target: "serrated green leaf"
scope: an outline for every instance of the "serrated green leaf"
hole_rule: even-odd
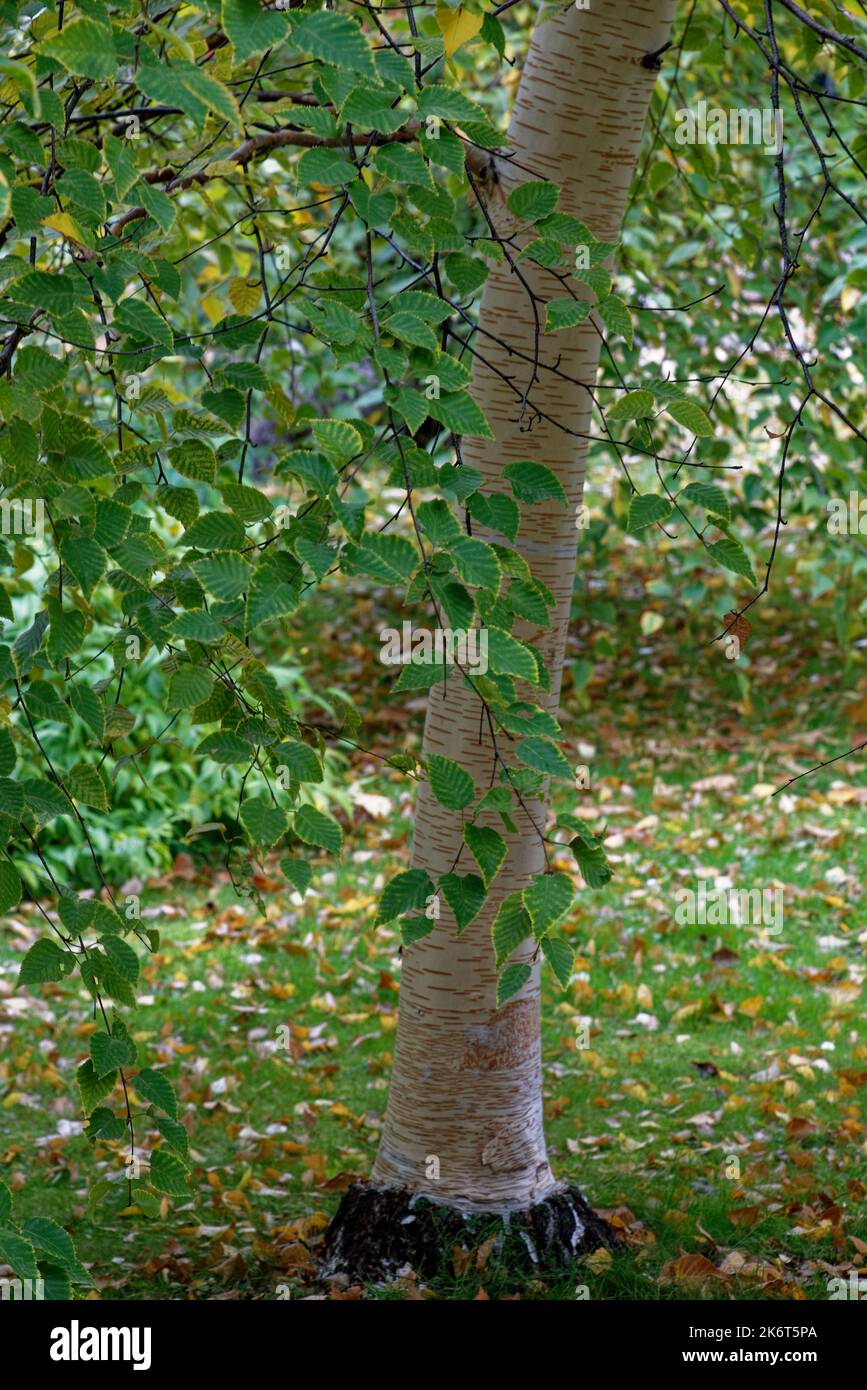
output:
[[[173,1088],[167,1077],[161,1072],[148,1068],[139,1072],[132,1082],[133,1087],[144,1100],[155,1105],[164,1111],[173,1119],[177,1119],[177,1102]]]
[[[710,555],[722,566],[736,573],[745,577],[753,584],[757,582],[747,553],[741,544],[733,538],[726,536],[715,542],[708,547]]]
[[[500,906],[492,927],[492,938],[495,955],[495,963],[498,969],[508,958],[532,933],[532,922],[524,906],[519,892],[514,892],[504,899]]]
[[[273,805],[265,796],[245,800],[241,807],[241,821],[254,843],[270,848],[285,834],[288,824],[286,814],[281,808]]]
[[[514,494],[518,501],[530,504],[548,500],[558,500],[565,506],[569,504],[562,484],[550,468],[533,460],[521,460],[507,464],[503,470],[503,475],[510,483]]]
[[[490,828],[469,823],[464,826],[463,839],[479,866],[486,888],[490,886],[506,856],[507,848],[506,843],[498,832]]]
[[[455,918],[458,936],[464,931],[476,917],[486,901],[487,892],[484,882],[478,875],[472,874],[461,875],[454,873],[448,873],[440,876],[438,880],[438,888],[443,894]]]
[[[522,898],[523,904],[531,920],[534,935],[537,941],[542,939],[550,928],[571,906],[574,896],[574,888],[571,878],[566,874],[559,871],[535,875],[532,883],[523,890]]]
[[[172,1196],[190,1196],[189,1171],[185,1164],[176,1154],[163,1148],[154,1151],[151,1156],[149,1177],[151,1184],[156,1190]]]
[[[703,408],[694,401],[683,399],[670,401],[665,404],[665,410],[674,419],[698,437],[712,437],[714,433],[713,424]]]
[[[506,966],[498,978],[496,1004],[498,1009],[523,988],[531,977],[532,969],[531,965],[526,963],[515,963]]]
[[[542,942],[542,951],[551,966],[558,981],[565,991],[569,986],[574,965],[575,948],[561,938],[546,936]]]
[[[556,184],[543,181],[530,181],[519,186],[511,191],[507,199],[509,209],[518,217],[526,221],[534,221],[550,215],[556,207],[561,188]]]
[[[440,804],[450,809],[461,810],[472,802],[476,794],[476,788],[472,777],[454,761],[444,756],[433,754],[427,760],[429,778],[433,795]]]
[[[91,1061],[87,1060],[78,1067],[76,1076],[83,1109],[86,1115],[90,1115],[97,1105],[103,1099],[113,1090],[116,1079],[116,1073],[98,1076]]]
[[[668,499],[655,494],[633,494],[630,499],[627,526],[627,530],[632,533],[636,532],[652,524],[666,520],[671,515],[672,506]]]
[[[298,807],[294,817],[293,830],[298,837],[307,843],[319,846],[333,853],[340,854],[343,843],[343,832],[340,825],[334,817],[307,804]]]
[[[419,869],[411,869],[398,874],[387,883],[381,895],[376,920],[377,925],[389,922],[409,911],[425,907],[428,898],[434,894],[434,886],[426,871]]]

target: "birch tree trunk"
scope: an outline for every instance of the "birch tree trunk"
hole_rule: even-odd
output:
[[[508,855],[481,913],[458,940],[447,905],[431,934],[405,950],[393,1075],[386,1119],[372,1178],[375,1185],[420,1192],[463,1213],[526,1211],[559,1190],[547,1157],[543,1126],[538,966],[521,992],[498,1010],[491,924],[501,900],[545,867],[538,827],[544,827],[546,806],[531,802],[509,841]],[[536,27],[508,134],[514,160],[500,162],[501,195],[490,208],[501,235],[516,230],[503,200],[514,185],[539,177],[561,184],[560,210],[579,216],[599,240],[616,242],[654,83],[655,69],[641,60],[666,44],[677,0],[594,0],[587,11],[569,6]],[[462,457],[485,476],[485,490],[501,490],[504,465],[526,457],[543,462],[558,475],[571,504],[542,503],[523,508],[516,547],[557,599],[551,629],[517,631],[540,648],[551,675],[550,709],[557,707],[574,575],[586,445],[556,427],[555,421],[580,434],[590,429],[591,403],[588,390],[565,379],[594,385],[601,339],[591,322],[539,342],[541,363],[559,362],[560,375],[533,366],[536,327],[531,296],[506,261],[488,279],[482,302],[472,389],[496,436],[494,441],[465,440]],[[490,781],[493,749],[476,694],[457,676],[430,695],[423,754],[443,754],[467,769],[482,787]],[[425,783],[419,792],[412,862],[436,878],[451,869],[462,835],[461,815],[438,805]],[[543,300],[562,296],[563,290],[545,269],[522,260],[520,272]],[[535,948],[529,940],[512,959],[531,961]],[[484,539],[502,542],[502,537],[473,530]]]

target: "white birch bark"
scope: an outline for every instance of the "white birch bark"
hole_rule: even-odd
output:
[[[408,1187],[466,1210],[522,1210],[555,1190],[543,1132],[538,965],[521,993],[496,1010],[496,976],[490,929],[500,901],[545,867],[541,843],[527,815],[517,814],[518,835],[508,836],[509,852],[483,910],[459,940],[446,903],[433,933],[405,951],[394,1064],[388,1110],[372,1180]],[[668,40],[677,0],[592,0],[590,10],[565,9],[537,27],[521,80],[508,138],[515,161],[499,165],[503,193],[531,178],[547,178],[563,187],[558,209],[581,217],[598,239],[616,242],[656,74],[640,61]],[[541,370],[528,395],[540,414],[530,430],[519,428],[520,396],[531,383],[535,323],[529,296],[506,262],[490,274],[481,304],[481,327],[472,344],[489,365],[475,358],[472,390],[497,436],[494,441],[465,439],[462,457],[485,476],[485,490],[511,491],[500,475],[507,462],[534,458],[555,471],[569,498],[568,510],[552,502],[523,507],[516,548],[557,599],[551,630],[516,630],[541,649],[551,674],[550,707],[556,711],[574,576],[586,445],[549,421],[586,433],[592,424],[589,392],[566,381],[595,382],[601,341],[591,322],[540,340],[541,361],[559,364],[563,377]],[[490,782],[492,747],[477,696],[454,678],[430,696],[423,752],[444,754],[468,770],[482,788]],[[419,792],[412,863],[427,870],[433,880],[451,869],[462,835],[461,816],[438,805],[425,784]],[[543,269],[523,260],[520,270],[543,299],[562,298],[564,292]],[[490,208],[500,230],[512,230],[509,213],[498,198]],[[531,803],[532,820],[544,827],[545,806]],[[477,872],[465,849],[456,871]],[[531,960],[534,947],[529,941],[511,959]],[[439,1179],[427,1177],[428,1159],[438,1158]],[[474,533],[503,544],[503,538],[474,528]],[[517,395],[497,373],[512,377]],[[508,344],[526,356],[509,355]]]

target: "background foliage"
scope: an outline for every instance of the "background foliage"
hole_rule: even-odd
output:
[[[509,816],[548,777],[561,780],[556,823],[572,843],[569,863],[551,826],[548,872],[506,906],[494,934],[505,1000],[526,978],[507,957],[532,927],[561,987],[573,978],[575,886],[604,887],[611,877],[602,825],[576,814],[562,726],[521,693],[548,682],[537,652],[511,633],[517,620],[545,623],[552,599],[513,549],[520,503],[558,496],[556,479],[537,465],[513,465],[495,504],[499,546],[471,537],[471,518],[491,525],[491,505],[461,457],[460,437],[491,432],[468,390],[479,293],[494,260],[528,255],[552,271],[542,355],[554,360],[558,330],[591,314],[605,342],[589,457],[589,527],[582,531],[568,700],[600,721],[599,668],[619,653],[632,660],[674,614],[705,612],[709,644],[782,573],[835,633],[839,683],[805,698],[803,727],[860,704],[863,550],[860,540],[827,532],[827,499],[857,490],[863,454],[864,222],[864,23],[826,0],[815,22],[702,0],[684,7],[659,81],[613,278],[593,229],[557,211],[558,188],[529,178],[508,200],[525,227],[518,246],[504,246],[485,214],[533,7],[336,5],[263,8],[254,0],[155,9],[129,4],[5,5],[2,59],[0,442],[3,511],[0,772],[0,911],[34,899],[45,928],[21,962],[20,984],[52,989],[76,974],[98,1019],[77,1075],[90,1138],[132,1163],[124,1183],[101,1179],[95,1198],[150,1214],[189,1194],[189,1144],[173,1087],[135,1039],[135,995],[160,932],[141,912],[141,884],[192,853],[264,915],[275,892],[304,895],[342,849],[376,773],[355,754],[373,747],[385,779],[430,776],[439,801],[467,812],[461,869],[433,884],[421,871],[397,872],[376,909],[380,925],[399,920],[404,943],[431,929],[422,909],[439,889],[465,927],[479,910],[506,848],[498,832],[472,824],[482,808]],[[491,671],[473,680],[484,708],[516,745],[521,766],[486,792],[446,758],[420,763],[417,741],[378,717],[441,678],[438,668],[351,679],[322,655],[344,604],[368,606],[369,632],[404,620],[489,628]],[[786,122],[784,156],[749,146],[678,145],[674,112],[723,95],[732,106],[780,105]],[[59,1289],[82,1272],[55,1228],[10,1229],[9,1264],[44,1269]],[[637,636],[619,634],[621,597],[603,586],[617,553],[648,577]],[[749,653],[730,668],[714,646],[718,686],[747,710],[755,689]],[[135,1167],[143,1132],[150,1136],[150,1169]],[[590,269],[572,270],[577,244],[590,246]],[[42,535],[25,523],[44,507]]]

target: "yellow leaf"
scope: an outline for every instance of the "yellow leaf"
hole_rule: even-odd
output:
[[[261,296],[261,283],[241,278],[235,278],[230,283],[228,293],[232,304],[240,316],[245,316],[251,314],[255,308]]]
[[[661,614],[652,610],[646,610],[641,614],[640,621],[640,628],[643,635],[651,635],[659,630],[664,625],[664,616]]]
[[[84,243],[84,234],[71,217],[66,212],[58,212],[42,220],[42,225],[57,232],[62,236],[80,243]]]
[[[841,293],[841,306],[844,312],[848,313],[858,304],[860,297],[860,290],[853,286],[845,286]]]
[[[209,295],[203,298],[201,302],[201,306],[211,322],[215,324],[221,321],[225,316],[226,310],[222,302],[214,296]]]
[[[436,11],[437,24],[443,36],[445,54],[448,59],[478,33],[484,22],[482,14],[470,13],[463,5],[454,10],[441,5]]]
[[[269,383],[267,391],[267,397],[275,412],[287,427],[291,426],[295,417],[295,407],[281,388],[273,383]],[[359,908],[367,908],[377,902],[376,898],[357,900]],[[348,904],[336,910],[341,913],[347,912]]]
[[[752,996],[741,1003],[738,1011],[749,1017],[754,1018],[759,1014],[763,1001],[763,996]]]

